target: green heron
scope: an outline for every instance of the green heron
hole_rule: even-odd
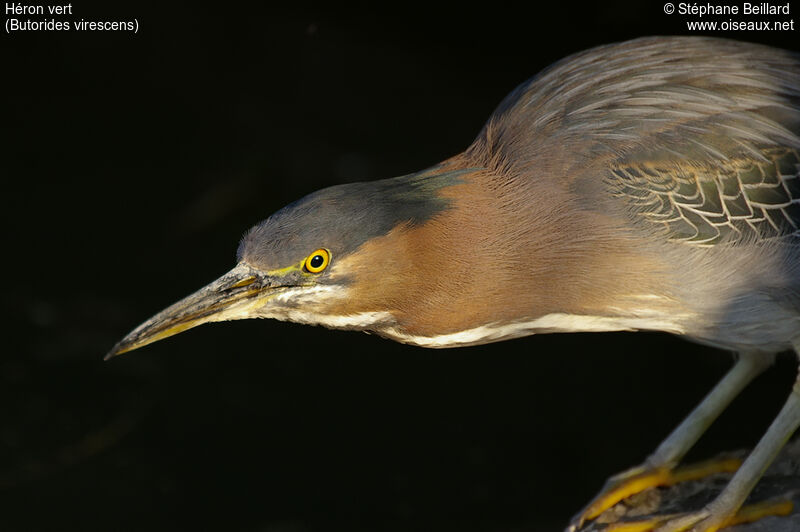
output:
[[[496,109],[472,145],[460,154],[421,172],[391,179],[334,186],[313,193],[281,209],[246,233],[238,247],[238,263],[229,273],[142,323],[111,350],[108,358],[208,322],[253,318],[273,318],[333,328],[366,331],[410,345],[440,348],[481,344],[539,333],[638,330],[664,331],[739,354],[736,362],[723,379],[642,465],[610,479],[602,493],[572,520],[568,530],[577,530],[601,511],[644,486],[678,478],[676,465],[733,398],[782,351],[800,346],[800,55],[761,45],[702,37],[652,37],[594,48],[559,61],[514,90]],[[773,423],[718,497],[704,508],[647,525],[654,529],[710,531],[728,524],[779,450],[800,424],[800,380]]]

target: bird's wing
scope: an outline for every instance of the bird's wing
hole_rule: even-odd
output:
[[[657,163],[613,164],[605,179],[614,194],[624,199],[633,212],[648,221],[663,226],[669,238],[691,244],[709,245],[743,239],[753,240],[800,236],[800,155],[796,149],[781,147],[771,147],[761,150],[762,158],[735,159],[702,165],[684,161],[662,161]]]
[[[768,238],[797,236],[800,225],[800,178],[798,172],[800,145],[800,56],[791,52],[745,42],[699,37],[652,37],[599,47],[561,60],[515,90],[501,103],[474,144],[474,153],[484,153],[526,179],[535,179],[540,175],[563,176],[589,204],[596,198],[599,176],[636,222],[663,224],[668,238],[705,245],[744,238]]]

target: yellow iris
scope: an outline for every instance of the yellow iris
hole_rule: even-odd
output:
[[[330,262],[330,253],[328,250],[320,248],[310,254],[304,262],[304,266],[307,271],[311,273],[319,273],[326,269]]]

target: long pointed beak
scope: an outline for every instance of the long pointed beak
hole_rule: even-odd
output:
[[[253,311],[285,287],[264,276],[246,264],[241,263],[228,273],[203,288],[165,309],[137,327],[114,346],[104,358],[106,360],[123,353],[136,349],[179,333],[207,322],[222,321],[254,317]]]

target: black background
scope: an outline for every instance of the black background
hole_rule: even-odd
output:
[[[206,326],[105,363],[101,356],[134,325],[233,267],[238,239],[249,226],[302,195],[331,184],[399,175],[427,167],[466,148],[495,106],[512,88],[562,56],[595,45],[650,34],[685,34],[686,15],[664,15],[662,3],[623,2],[454,5],[408,4],[280,7],[241,3],[151,2],[74,3],[72,20],[139,20],[140,33],[19,33],[2,36],[3,218],[5,256],[2,289],[6,309],[0,363],[0,526],[4,530],[233,530],[272,532],[369,530],[558,531],[610,474],[641,461],[729,367],[731,355],[656,333],[540,336],[473,348],[435,351],[404,346],[370,336],[269,321],[248,321]],[[792,357],[786,356],[738,400],[690,456],[695,458],[754,444],[788,392],[794,374]],[[798,31],[781,33],[715,33],[719,35],[796,48]]]

